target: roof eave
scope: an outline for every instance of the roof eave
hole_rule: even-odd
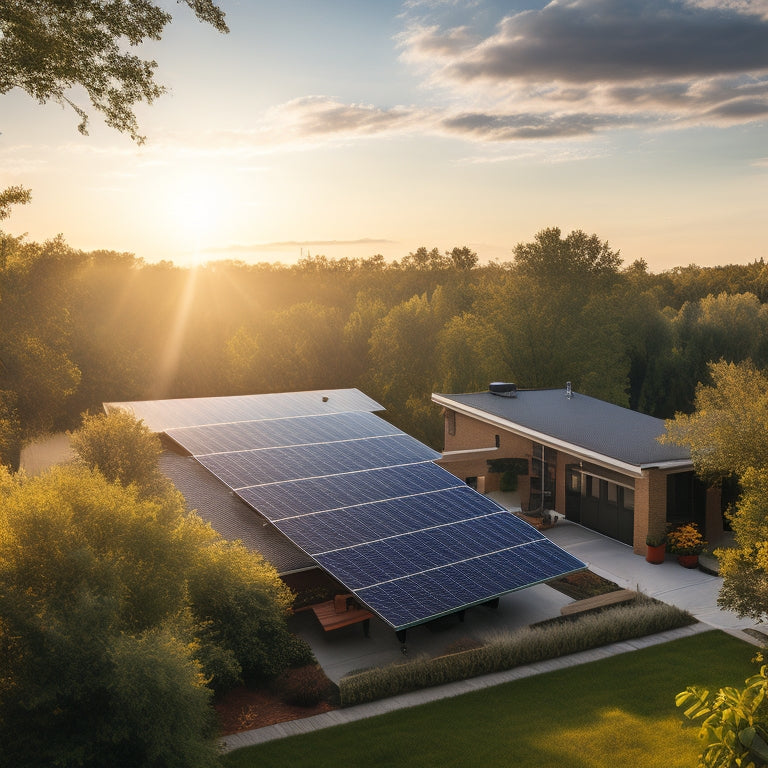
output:
[[[642,477],[643,471],[651,468],[666,469],[680,469],[693,466],[690,460],[684,459],[634,464],[620,460],[537,431],[503,418],[433,393],[432,399],[435,403],[470,416],[488,424],[536,441],[551,447],[562,450],[575,457],[614,469],[637,478]]]

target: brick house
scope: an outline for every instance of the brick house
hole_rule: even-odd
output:
[[[432,400],[443,408],[445,426],[444,449],[439,464],[484,494],[515,485],[523,510],[553,510],[573,521],[633,546],[635,553],[644,555],[646,535],[683,522],[696,521],[710,540],[717,539],[723,530],[720,490],[705,488],[694,474],[689,449],[660,443],[657,438],[665,432],[665,421],[575,392],[568,383],[564,389],[518,389],[514,384],[492,383],[486,392],[466,394],[432,394]]]

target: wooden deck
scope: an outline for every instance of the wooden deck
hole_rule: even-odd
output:
[[[352,595],[342,595],[333,600],[309,606],[318,619],[324,631],[332,631],[340,628],[358,623],[363,623],[363,630],[366,638],[369,634],[370,619],[375,615],[368,610],[352,606],[345,608]]]
[[[560,611],[562,615],[573,615],[579,613],[597,609],[612,605],[630,601],[636,598],[638,594],[635,590],[621,589],[592,597],[574,601],[562,607]]]

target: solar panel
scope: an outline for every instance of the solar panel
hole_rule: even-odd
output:
[[[349,439],[406,434],[387,422],[368,412],[347,413],[247,421],[178,428],[166,430],[166,434],[193,455],[224,453],[245,450],[331,442]]]
[[[249,487],[237,491],[242,499],[273,521],[324,511],[334,510],[401,497],[407,497],[452,487],[467,487],[459,478],[431,462],[420,463],[352,472],[326,477],[315,477]]]
[[[507,593],[586,568],[583,563],[542,536],[542,539],[512,550],[491,553],[485,556],[449,565],[442,568],[376,584],[356,590],[356,596],[397,630],[402,630],[456,611],[463,607],[468,607],[486,602]]]
[[[413,531],[357,545],[324,552],[308,552],[321,565],[336,574],[345,585],[355,590],[377,583],[402,578],[415,573],[424,572],[521,546],[542,539],[541,534],[507,511],[503,510],[490,515]]]
[[[333,390],[327,393],[311,392],[236,397],[107,404],[107,408],[124,407],[157,431],[163,431],[344,586],[397,631],[586,567],[532,527],[433,462],[441,455],[370,412],[382,408],[357,390]]]
[[[277,482],[302,478],[334,475],[342,473],[422,461],[432,461],[440,455],[404,433],[399,435],[327,443],[195,456],[199,461],[215,475],[231,488],[235,490],[264,483]]]
[[[316,514],[278,520],[274,525],[312,556],[338,549],[352,547],[413,532],[457,523],[498,513],[502,510],[495,502],[476,493],[466,486],[352,506]]]

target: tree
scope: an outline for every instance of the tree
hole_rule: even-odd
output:
[[[611,250],[607,242],[601,242],[596,234],[588,235],[580,230],[573,231],[563,239],[559,228],[554,227],[539,231],[532,243],[520,243],[514,247],[514,261],[516,270],[521,274],[542,280],[550,286],[568,284],[573,288],[573,280],[597,279],[615,276],[621,264],[620,254]],[[588,284],[581,283],[580,287],[590,288]]]
[[[453,268],[459,270],[471,270],[477,265],[478,259],[478,255],[467,246],[461,247],[454,247],[450,252],[446,252],[446,256],[449,260]]]
[[[715,482],[732,474],[742,478],[749,468],[768,469],[768,377],[750,362],[732,363],[721,361],[707,365],[711,384],[699,384],[694,401],[695,409],[691,415],[676,414],[675,419],[666,421],[666,435],[664,440],[689,447],[696,472],[706,481]]]
[[[140,501],[136,495],[83,468],[67,468],[30,480],[6,477],[2,482],[0,514],[0,738],[7,764],[38,766],[56,765],[74,766],[135,765],[159,766],[214,765],[208,689],[188,638],[172,632],[173,619],[185,600],[179,546],[174,546],[172,529],[163,518],[172,511],[153,500]]]
[[[125,49],[125,44],[133,48],[148,40],[160,40],[164,29],[172,19],[172,15],[150,0],[127,0],[123,2],[108,2],[104,0],[76,0],[62,3],[55,0],[32,0],[25,2],[2,0],[0,4],[0,95],[19,87],[42,104],[51,100],[71,107],[80,118],[79,132],[87,134],[88,113],[68,96],[72,88],[80,87],[85,90],[93,108],[103,114],[106,124],[128,134],[138,143],[143,143],[133,106],[141,102],[151,103],[166,90],[154,80],[156,62],[144,59]],[[212,0],[180,0],[193,10],[197,18],[222,32],[228,32],[223,13]]]
[[[205,766],[215,764],[209,703],[212,689],[227,689],[243,676],[263,681],[293,664],[313,660],[307,646],[287,632],[286,618],[292,596],[272,567],[238,543],[226,542],[197,516],[186,512],[180,494],[173,492],[153,497],[139,495],[136,483],[124,487],[83,466],[60,467],[32,479],[0,471],[0,742],[8,764],[36,766]]]
[[[437,413],[431,402],[431,394],[436,383],[435,344],[440,329],[448,319],[440,310],[444,305],[439,289],[429,298],[423,293],[397,305],[375,325],[370,338],[370,386],[374,394],[386,406],[394,424],[408,424],[410,432],[418,438],[435,445],[439,438]]]
[[[100,471],[108,481],[126,486],[135,483],[144,495],[155,496],[161,495],[169,487],[169,481],[160,473],[158,461],[162,448],[159,438],[140,422],[123,409],[113,409],[107,414],[84,414],[80,429],[70,433],[71,446],[89,469]]]
[[[718,602],[723,607],[760,620],[768,618],[768,375],[758,370],[749,362],[735,364],[723,362],[709,364],[712,385],[699,385],[695,399],[695,410],[691,415],[677,414],[674,420],[667,421],[664,440],[689,447],[696,473],[710,484],[734,475],[741,487],[740,497],[729,514],[736,547],[717,550],[723,583]]]
[[[10,214],[10,207],[13,205],[24,205],[30,202],[31,198],[31,191],[21,186],[16,185],[8,187],[0,192],[0,220],[8,218]],[[4,262],[4,256],[0,253],[0,257]]]

